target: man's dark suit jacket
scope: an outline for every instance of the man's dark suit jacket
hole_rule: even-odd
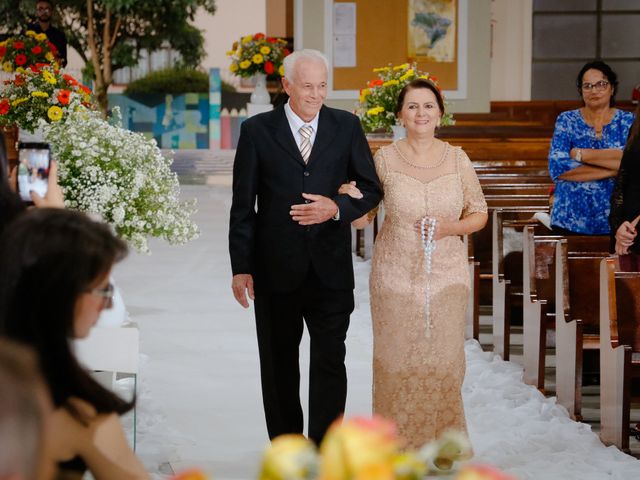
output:
[[[275,292],[292,291],[300,285],[312,267],[325,286],[334,289],[354,289],[354,279],[351,252],[351,231],[350,222],[374,208],[382,198],[382,190],[376,174],[370,150],[357,117],[351,113],[323,106],[320,111],[317,133],[309,160],[305,165],[291,131],[283,105],[270,112],[257,115],[243,122],[233,170],[233,201],[231,209],[229,240],[233,274],[252,274],[257,288]],[[304,203],[302,192],[322,195],[333,199],[339,207],[340,221],[329,220],[321,224],[301,227],[290,215],[291,205]],[[336,195],[340,185],[354,179],[364,196],[357,201],[346,195]]]

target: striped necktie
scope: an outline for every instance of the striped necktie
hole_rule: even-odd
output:
[[[303,125],[299,130],[302,140],[299,147],[301,155],[305,163],[307,163],[311,152],[312,147],[310,139],[314,128],[309,125]]]

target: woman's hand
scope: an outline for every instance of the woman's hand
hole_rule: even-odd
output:
[[[363,195],[360,190],[356,186],[356,181],[352,181],[347,184],[343,184],[339,187],[338,194],[346,194],[355,199],[362,199]]]
[[[32,190],[30,194],[35,206],[39,208],[64,208],[64,196],[62,190],[57,181],[57,162],[51,159],[48,181],[48,185],[47,192],[44,197],[42,197]]]
[[[448,221],[446,220],[436,219],[435,227],[435,231],[433,233],[433,239],[437,241],[448,236],[452,236],[452,228],[455,222]],[[420,219],[415,222],[414,226],[414,230],[420,235],[422,231],[422,219]],[[425,226],[425,231],[423,240],[426,240],[429,232],[429,223],[427,222]]]
[[[619,255],[623,255],[628,254],[628,249],[633,243],[637,235],[637,231],[635,227],[640,217],[638,217],[632,222],[626,221],[622,223],[616,232],[615,236],[616,240],[615,247],[615,253]]]

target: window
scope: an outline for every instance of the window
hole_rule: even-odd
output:
[[[619,76],[619,84],[617,98],[621,100],[629,100],[633,87],[640,82],[640,4],[637,0],[534,0],[533,11],[532,99],[576,99],[578,94],[575,85],[575,79],[580,69],[586,62],[599,58],[608,63]]]

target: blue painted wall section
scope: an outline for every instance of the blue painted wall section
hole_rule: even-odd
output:
[[[192,93],[177,96],[169,95],[138,95],[134,97],[128,97],[122,94],[109,94],[109,107],[119,106],[122,114],[123,126],[133,131],[140,132],[151,138],[155,138],[160,148],[175,149],[206,149],[210,148],[210,94],[206,93],[201,94]],[[218,108],[218,140],[219,138],[219,106]],[[219,148],[219,139],[218,145],[211,148]]]
[[[220,68],[211,68],[209,71],[209,83],[210,87],[209,96],[209,148],[214,149],[220,149],[221,145],[221,124],[220,117],[222,96],[221,89],[221,85]]]

